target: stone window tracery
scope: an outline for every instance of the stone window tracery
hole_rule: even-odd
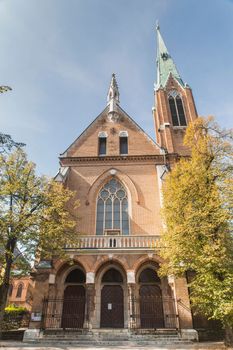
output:
[[[109,231],[114,230],[118,231],[121,235],[129,235],[129,226],[128,203],[128,198],[127,193],[123,185],[116,179],[113,178],[105,184],[101,189],[98,195],[97,202],[97,207],[96,230],[96,234],[99,235],[107,234]]]

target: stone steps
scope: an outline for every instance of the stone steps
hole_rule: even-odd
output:
[[[38,340],[42,343],[51,343],[58,342],[71,344],[88,345],[100,345],[98,346],[111,345],[133,346],[142,345],[154,345],[185,344],[190,343],[190,341],[181,341],[179,337],[178,331],[174,330],[136,330],[130,331],[127,329],[94,329],[91,331],[78,331],[48,330],[44,332],[43,337]]]
[[[137,345],[155,345],[180,344],[190,344],[191,342],[187,340],[188,341],[182,340],[182,341],[178,339],[169,339],[149,340],[121,340],[117,339],[107,340],[101,340],[91,339],[87,340],[73,339],[67,340],[69,339],[39,339],[41,340],[37,340],[37,342],[42,343],[54,344],[55,343],[66,344],[93,345],[120,345],[125,346],[132,345],[136,346]]]
[[[131,341],[133,340],[127,341],[89,341],[65,340],[59,340],[60,347],[61,346],[65,346],[69,345],[73,347],[87,347],[89,346],[94,348],[97,347],[118,347],[126,348],[131,347],[133,348],[142,347],[152,346],[154,350],[155,345],[157,349],[157,347],[175,346],[183,346],[182,349],[186,349],[186,346],[190,345],[193,343],[189,341],[164,341],[166,340],[160,341]],[[46,345],[49,346],[57,345],[59,341],[55,340],[41,340],[36,342],[38,345],[38,342],[42,346]]]

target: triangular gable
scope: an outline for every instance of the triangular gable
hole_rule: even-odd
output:
[[[181,82],[177,77],[172,74],[172,72],[170,72],[165,82],[165,89],[169,87],[168,86],[171,81],[175,81],[182,90],[184,90],[184,89],[186,85],[185,85],[182,83]]]
[[[66,157],[71,148],[75,146],[82,138],[83,137],[85,137],[86,132],[95,124],[98,119],[100,119],[103,114],[108,111],[108,106],[91,122],[84,130],[71,144],[64,152],[60,154],[60,157]]]
[[[100,132],[105,131],[108,136],[108,146],[109,144],[107,155],[113,156],[115,155],[119,155],[119,147],[117,142],[119,142],[117,136],[121,130],[128,131],[129,137],[129,155],[154,154],[161,154],[161,147],[132,119],[119,105],[117,106],[119,118],[118,122],[111,122],[108,118],[108,107],[105,108],[95,119],[81,134],[67,149],[61,156],[61,158],[66,157],[79,157],[98,156],[98,136]]]
[[[137,127],[139,131],[143,133],[154,146],[161,151],[162,149],[159,144],[152,139],[144,130],[135,120],[131,117],[119,106],[119,108],[122,112],[124,114],[128,117],[133,124]]]

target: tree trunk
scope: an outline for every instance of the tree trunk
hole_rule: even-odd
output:
[[[2,329],[4,316],[4,312],[6,305],[8,292],[9,284],[2,284],[0,287],[0,339],[2,339]]]
[[[15,240],[9,240],[7,244],[5,256],[5,266],[3,266],[4,272],[3,281],[1,285],[0,286],[0,340],[2,337],[2,330],[4,315],[4,313],[7,301],[8,292],[9,288],[10,276],[13,259],[13,253],[15,248],[15,244],[16,244]]]
[[[226,346],[233,346],[233,326],[231,325],[229,325],[225,327],[225,337],[224,341]]]

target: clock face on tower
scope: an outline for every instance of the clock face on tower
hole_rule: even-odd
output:
[[[162,53],[161,56],[164,61],[166,61],[169,57],[170,56],[166,53]]]

